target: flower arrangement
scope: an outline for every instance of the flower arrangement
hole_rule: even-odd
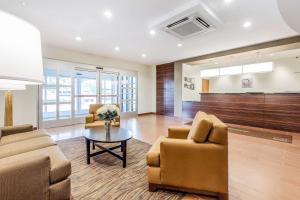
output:
[[[120,108],[119,110],[118,106],[114,105],[104,105],[97,110],[97,114],[99,117],[101,119],[105,121],[111,122],[114,119],[120,115]]]

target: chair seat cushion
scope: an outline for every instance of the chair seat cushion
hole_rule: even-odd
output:
[[[147,154],[147,162],[148,166],[159,167],[160,165],[160,144],[162,140],[166,138],[167,137],[161,136],[155,141],[155,142],[150,149]]]
[[[105,121],[99,120],[97,121],[92,122],[94,123],[89,123],[85,124],[85,128],[92,128],[101,127],[105,126]],[[120,123],[118,122],[114,122],[113,120],[112,125],[112,126],[119,127],[120,125]]]
[[[54,141],[49,137],[51,136],[43,136],[41,137],[33,138],[17,142],[5,144],[0,146],[0,159],[6,157],[12,156],[18,154],[36,150],[39,149],[55,145]]]
[[[7,162],[12,162],[17,161],[22,159],[31,158],[35,157],[39,155],[45,155],[50,157],[50,161],[51,165],[50,170],[50,183],[53,184],[61,181],[67,178],[71,173],[71,165],[70,161],[68,161],[61,151],[57,145],[56,145],[36,150],[8,157],[1,159],[0,160],[0,165],[4,164]]]
[[[47,132],[45,130],[41,129],[37,130],[35,130],[33,131],[20,133],[9,135],[2,137],[0,141],[0,145],[4,145],[7,144],[21,141],[34,138],[45,136],[48,136]]]

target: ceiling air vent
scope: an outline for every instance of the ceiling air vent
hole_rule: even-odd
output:
[[[193,14],[175,21],[167,25],[163,30],[168,33],[172,35],[181,39],[185,39],[194,36],[198,34],[207,32],[215,29],[216,28],[197,14]]]

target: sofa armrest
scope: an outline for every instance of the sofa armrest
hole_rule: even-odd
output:
[[[90,114],[85,117],[85,122],[86,124],[91,123],[95,122],[94,121],[94,117],[93,114]]]
[[[168,130],[168,138],[179,139],[187,139],[188,135],[190,131],[190,126],[185,126],[177,127],[173,126],[175,127],[169,127]]]
[[[162,184],[175,186],[189,188],[194,188],[209,191],[224,193],[228,193],[228,148],[224,145],[209,143],[196,143],[192,140],[182,140],[165,138],[160,145],[160,158],[161,176]]]
[[[44,200],[48,199],[49,193],[49,182],[50,164],[50,160],[49,156],[42,155],[40,156],[36,156],[33,158],[21,160],[10,162],[0,166],[0,199],[23,199],[40,200]]]
[[[1,128],[1,136],[5,136],[14,134],[26,132],[33,131],[34,129],[32,125],[27,124],[25,125],[20,125],[16,126],[8,127]]]

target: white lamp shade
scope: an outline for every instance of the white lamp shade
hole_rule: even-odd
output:
[[[0,90],[25,90],[26,88],[26,86],[25,85],[15,84],[0,83]]]
[[[277,0],[279,10],[281,15],[285,21],[289,26],[291,28],[297,32],[300,33],[299,13],[300,3],[300,1],[298,0]]]
[[[41,43],[40,34],[39,30],[32,25],[25,21],[17,17],[7,13],[0,11],[0,26],[1,32],[0,37],[0,88],[5,88],[4,85],[17,85],[38,84],[43,82],[43,69],[41,47]],[[2,83],[3,87],[1,87]]]

